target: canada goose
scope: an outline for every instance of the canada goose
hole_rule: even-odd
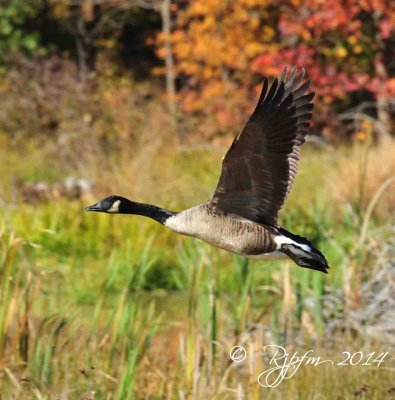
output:
[[[305,94],[310,85],[310,80],[305,78],[304,69],[298,74],[295,66],[288,76],[286,67],[280,77],[273,82],[269,88],[268,80],[264,79],[262,91],[256,107],[241,133],[237,135],[223,160],[221,173],[217,187],[212,198],[204,203],[180,212],[174,212],[153,205],[134,202],[119,196],[110,196],[85,209],[89,211],[142,215],[153,219],[179,233],[198,238],[214,246],[248,257],[262,259],[288,255],[299,266],[327,273],[329,267],[324,255],[305,238],[291,233],[277,225],[278,215],[295,178],[299,157],[300,147],[304,142],[312,114],[314,93]]]

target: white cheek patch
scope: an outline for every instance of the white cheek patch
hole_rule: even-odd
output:
[[[118,201],[115,201],[111,207],[106,211],[109,213],[118,213],[119,211],[120,200],[116,200]]]

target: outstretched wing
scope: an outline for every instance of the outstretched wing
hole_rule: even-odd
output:
[[[299,149],[304,142],[312,114],[314,93],[305,94],[310,85],[310,80],[305,78],[305,72],[303,68],[299,74],[295,66],[288,77],[286,67],[281,76],[273,82],[269,89],[268,80],[264,79],[262,91],[256,107],[254,111],[241,133],[235,138],[223,161],[221,175],[211,203],[215,207],[227,213],[236,214],[253,221],[271,224],[276,224],[279,212],[291,188],[296,174],[299,157]]]

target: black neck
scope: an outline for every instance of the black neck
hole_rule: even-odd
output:
[[[127,199],[123,199],[119,212],[123,214],[129,214],[140,215],[148,217],[155,220],[160,223],[164,224],[168,218],[177,214],[176,212],[170,211],[166,209],[161,208],[154,205],[134,202]]]

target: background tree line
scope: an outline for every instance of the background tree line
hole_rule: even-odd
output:
[[[389,136],[392,131],[395,89],[395,5],[385,0],[349,0],[345,1],[295,0],[276,1],[272,0],[188,0],[35,0],[28,2],[21,0],[2,0],[0,12],[0,58],[3,95],[10,97],[15,94],[15,82],[24,82],[18,90],[23,93],[31,84],[42,93],[41,105],[36,108],[41,120],[41,132],[48,129],[54,133],[61,124],[58,117],[51,115],[51,105],[44,104],[52,89],[57,92],[56,97],[65,96],[64,91],[82,84],[81,96],[97,94],[101,77],[107,77],[106,85],[118,86],[117,79],[123,77],[133,80],[133,89],[140,99],[156,99],[166,105],[178,126],[194,120],[194,131],[211,138],[228,132],[234,134],[235,127],[245,120],[259,92],[262,76],[277,76],[284,65],[306,67],[318,96],[313,133],[334,141],[349,139],[364,140],[370,132],[381,138]],[[0,116],[2,133],[12,136],[23,129]],[[34,77],[40,80],[44,75],[48,85],[39,89]],[[16,113],[19,100],[11,99],[9,107]],[[86,120],[94,120],[92,109],[88,110]],[[96,102],[90,96],[86,103]],[[162,96],[165,87],[168,96]]]

